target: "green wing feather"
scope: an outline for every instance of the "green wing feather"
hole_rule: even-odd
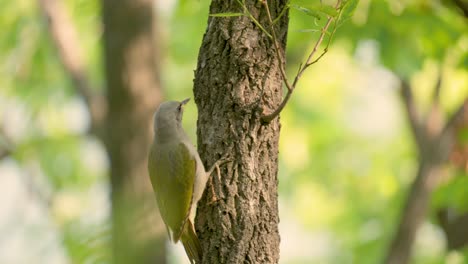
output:
[[[148,166],[151,180],[161,215],[166,225],[173,232],[172,239],[176,243],[180,238],[189,215],[191,207],[196,169],[196,161],[187,148],[185,144],[179,143],[178,145],[168,146],[156,150],[154,144],[150,153]]]

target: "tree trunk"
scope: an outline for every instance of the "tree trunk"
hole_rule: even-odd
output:
[[[110,157],[111,166],[113,238],[113,253],[114,263],[165,263],[165,231],[157,210],[154,196],[147,173],[147,156],[151,138],[151,118],[155,108],[161,99],[158,80],[156,74],[155,51],[155,44],[153,40],[153,2],[149,0],[126,0],[120,1],[104,0],[102,9],[104,28],[104,45],[107,87],[108,116],[107,114],[105,143]]]
[[[235,160],[222,166],[220,177],[213,173],[212,182],[207,184],[207,190],[199,204],[196,222],[196,227],[204,252],[203,263],[279,263],[278,200],[277,188],[278,150],[278,143],[280,128],[279,120],[275,119],[268,125],[262,124],[260,118],[263,111],[270,114],[282,101],[282,82],[279,65],[272,40],[246,16],[242,17],[210,17],[200,50],[194,84],[194,93],[199,115],[197,124],[198,150],[204,163],[207,168],[226,153]],[[245,0],[246,7],[264,28],[270,29],[266,12],[261,3],[255,0]],[[213,0],[210,7],[210,13],[243,12],[237,1]],[[288,25],[287,12],[275,25],[281,51],[284,55]],[[282,11],[286,4],[286,0],[268,1],[273,19]],[[217,200],[213,201],[213,196],[210,190],[214,190]]]

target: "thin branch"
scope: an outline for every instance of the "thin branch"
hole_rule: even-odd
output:
[[[271,28],[275,49],[280,66],[280,70],[282,77],[284,83],[287,89],[287,93],[285,97],[276,110],[269,114],[265,115],[261,117],[262,122],[267,124],[277,117],[284,108],[288,102],[299,80],[307,68],[321,59],[325,54],[328,50],[328,46],[337,28],[335,27],[323,52],[313,61],[312,60],[320,45],[323,41],[326,33],[331,24],[333,17],[329,17],[325,25],[322,29],[319,38],[315,44],[305,63],[301,64],[296,75],[292,84],[290,84],[285,71],[285,64],[279,46],[274,27],[274,25],[268,5],[267,0],[263,0],[262,3],[266,10],[268,18]],[[340,3],[338,0],[337,7],[338,7]]]
[[[284,108],[288,102],[291,96],[292,92],[292,90],[288,90],[288,91],[285,97],[281,103],[277,108],[275,111],[268,115],[265,115],[261,117],[262,122],[266,124],[270,123],[273,119],[277,117]]]
[[[444,131],[449,129],[453,128],[455,124],[460,122],[464,117],[466,111],[468,107],[468,96],[459,107],[449,118],[445,127],[444,126]]]
[[[332,33],[331,33],[326,46],[321,54],[313,61],[309,63],[308,63],[307,67],[308,67],[316,63],[328,52],[328,48],[332,40],[335,33],[336,33],[337,27],[337,23],[335,19],[334,21],[335,25],[334,25]],[[326,31],[325,32],[326,34]]]
[[[468,110],[468,97],[467,97],[459,108],[450,116],[441,133],[441,138],[444,139],[450,138],[453,135],[456,125],[463,121],[466,117],[464,116],[467,114]]]
[[[432,105],[438,105],[440,101],[440,97],[442,82],[442,69],[439,69],[437,79],[436,84],[433,91],[432,98]]]
[[[405,108],[406,112],[410,125],[413,135],[418,145],[419,150],[423,146],[426,138],[423,121],[415,103],[411,87],[407,80],[402,79],[400,80],[401,84],[401,94]]]
[[[270,38],[272,38],[271,34],[259,23],[246,7],[244,3],[243,3],[238,0],[237,0],[238,4],[243,8],[243,13],[248,15],[247,16],[254,22],[255,26],[256,25]]]
[[[289,0],[283,8],[279,15],[274,19],[272,23],[273,23],[274,26],[278,21],[279,21],[281,17],[283,17],[286,12],[289,8],[289,4],[290,2]]]
[[[276,34],[276,29],[275,31],[274,26],[270,11],[268,5],[268,4],[266,0],[262,2],[265,7],[270,24],[274,43],[275,49],[279,63],[280,70],[283,78],[284,83],[288,89],[288,93],[291,93],[294,88],[293,86],[292,88],[287,78],[287,76],[285,70],[285,64],[283,60],[283,55],[281,54]]]
[[[312,59],[316,52],[317,52],[318,48],[322,42],[327,31],[333,19],[333,17],[329,17],[326,24],[322,30],[321,34],[312,51],[309,55],[304,67],[304,70],[312,64],[315,62],[311,62]]]
[[[39,4],[44,15],[47,19],[48,25],[52,40],[56,46],[59,58],[63,65],[67,73],[70,77],[77,92],[84,98],[89,110],[91,118],[91,132],[95,132],[102,124],[107,108],[103,97],[94,93],[85,69],[85,65],[81,50],[78,45],[78,35],[64,6],[62,1],[52,0],[38,0]]]
[[[440,108],[440,96],[442,84],[442,68],[440,68],[438,72],[438,77],[434,89],[433,88],[432,100],[427,116],[425,123],[427,130],[429,136],[439,136],[443,128],[442,114]]]

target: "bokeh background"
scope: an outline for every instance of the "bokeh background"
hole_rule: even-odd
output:
[[[433,90],[441,76],[440,101],[443,116],[447,116],[460,106],[468,95],[468,19],[455,1],[429,0],[361,0],[352,18],[339,28],[327,54],[307,71],[281,116],[282,127],[280,144],[279,191],[280,202],[281,264],[313,263],[379,263],[385,255],[398,224],[402,206],[418,165],[418,154],[399,92],[401,79],[407,80],[411,85],[418,108],[424,111],[430,107]],[[84,100],[78,95],[63,68],[48,32],[47,22],[35,1],[21,0],[1,0],[0,35],[0,146],[3,150],[0,162],[0,263],[109,263],[110,211],[109,161],[103,145],[98,139],[89,134],[90,118]],[[154,2],[162,86],[165,98],[179,100],[193,96],[191,88],[198,50],[206,25],[210,1],[166,0]],[[468,178],[464,163],[447,162],[445,176],[431,196],[429,214],[416,236],[413,263],[468,263],[468,246],[448,251],[447,238],[436,214],[439,210],[448,208],[458,215],[468,213]],[[69,0],[64,3],[79,34],[79,44],[82,48],[91,82],[97,87],[104,87],[102,44],[102,25],[99,1]],[[288,71],[292,76],[318,35],[317,17],[292,8],[287,48]],[[185,112],[184,125],[195,143],[196,108],[192,101]],[[168,245],[171,263],[185,263],[186,259],[179,246]],[[465,131],[461,131],[458,143],[462,145],[468,138]],[[317,4],[321,1],[292,1],[299,5]]]

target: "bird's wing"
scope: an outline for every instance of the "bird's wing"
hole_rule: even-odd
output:
[[[192,204],[192,200],[196,169],[196,160],[190,153],[185,144],[180,143],[175,146],[158,151],[156,155],[156,149],[150,153],[149,169],[151,179],[156,196],[161,215],[165,223],[172,232],[172,239],[175,243],[179,240],[185,224],[188,218]]]

